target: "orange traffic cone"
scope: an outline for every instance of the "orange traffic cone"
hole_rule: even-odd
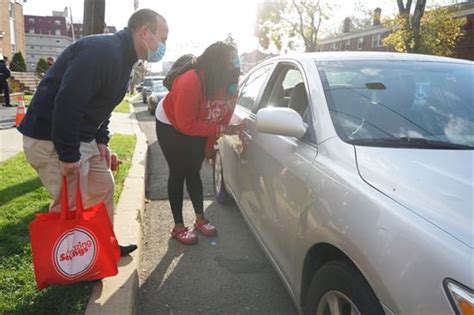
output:
[[[23,98],[21,95],[19,98],[19,104],[17,107],[16,118],[15,123],[15,127],[18,127],[23,119],[26,113],[26,109],[24,103]]]

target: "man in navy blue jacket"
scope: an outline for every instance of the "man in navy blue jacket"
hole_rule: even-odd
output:
[[[74,188],[79,174],[85,207],[105,201],[111,219],[113,219],[113,207],[114,181],[110,168],[111,155],[107,145],[109,141],[109,119],[115,106],[121,102],[128,88],[132,68],[139,59],[157,63],[165,54],[168,29],[166,20],[153,10],[143,9],[135,12],[129,19],[127,28],[114,34],[104,34],[85,37],[66,48],[46,74],[37,89],[26,115],[18,129],[24,136],[23,140],[24,150],[27,160],[37,171],[42,182],[53,198],[49,211],[59,211],[60,203],[61,177],[66,175],[68,179],[70,208],[75,206]],[[121,247],[121,254],[125,255],[136,249],[135,245]]]

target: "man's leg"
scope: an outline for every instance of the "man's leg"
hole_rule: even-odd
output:
[[[114,203],[114,191],[115,185],[114,178],[111,171],[107,166],[106,160],[101,157],[98,148],[97,143],[94,141],[81,147],[81,154],[84,158],[85,163],[88,163],[87,185],[85,197],[85,201],[86,207],[92,206],[102,202],[104,202],[107,208],[111,222],[113,225]],[[137,249],[136,244],[131,244],[129,245],[120,245],[120,250],[121,256],[125,256]]]
[[[111,171],[107,166],[106,160],[101,157],[96,142],[94,141],[84,146],[84,150],[81,150],[81,155],[83,155],[83,162],[81,162],[81,170],[82,168],[82,163],[88,163],[87,171],[88,170],[84,195],[85,206],[88,207],[95,205],[101,202],[104,202],[107,208],[111,222],[113,223],[114,203],[113,197],[114,195],[114,189],[115,185],[114,178]]]
[[[39,140],[24,136],[23,139],[23,147],[26,158],[30,165],[36,170],[43,185],[49,193],[52,200],[51,202],[49,211],[54,212],[60,212],[60,198],[62,183],[62,177],[60,173],[59,163],[59,159],[53,143],[52,141]],[[67,178],[68,184],[68,191],[69,209],[75,209],[76,187],[77,179],[74,175]]]
[[[10,97],[8,81],[5,81],[4,86],[4,93],[5,105],[7,106],[11,106],[10,101]]]

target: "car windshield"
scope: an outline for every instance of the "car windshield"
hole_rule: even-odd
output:
[[[474,64],[462,63],[405,61],[326,61],[316,62],[323,85],[332,120],[338,134],[342,140],[354,144],[399,146],[404,143],[424,145],[429,144],[459,145],[470,148],[474,147]]]
[[[152,92],[157,93],[167,92],[168,91],[165,86],[164,86],[162,81],[156,81],[158,82],[154,82],[153,85]]]

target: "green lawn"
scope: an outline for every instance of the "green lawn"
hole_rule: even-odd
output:
[[[129,103],[125,98],[120,104],[115,107],[114,112],[123,113],[130,113],[129,107]]]
[[[28,230],[28,225],[34,218],[34,213],[47,211],[49,200],[49,196],[40,181],[35,172],[27,163],[22,153],[0,164],[0,304],[0,314],[82,314],[87,305],[93,283],[82,283],[65,286],[53,286],[40,292],[36,290],[31,255]],[[116,184],[115,201],[117,201],[122,189],[124,180],[130,166],[135,143],[135,136],[123,135],[114,135],[110,144],[111,148],[118,154],[123,163],[115,176]]]

